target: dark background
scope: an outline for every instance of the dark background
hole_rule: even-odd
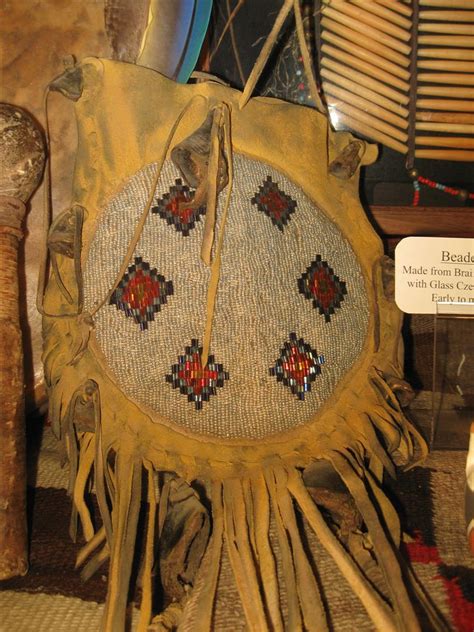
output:
[[[232,10],[240,4],[238,0],[215,0],[209,33],[207,57],[209,72],[223,78],[234,87],[242,88],[243,82],[248,76],[278,13],[283,0],[244,0],[233,21],[233,35],[229,29],[217,47],[221,35]],[[265,72],[256,90],[256,94],[263,94],[310,106],[307,90],[301,88],[306,82],[301,64],[298,60],[299,50],[294,37],[294,20],[290,18],[286,25]],[[405,167],[406,157],[379,144],[379,157],[376,163],[364,169],[361,192],[363,203],[377,205],[411,205],[414,189]],[[416,160],[416,167],[420,175],[452,187],[472,190],[474,186],[474,167],[472,163],[426,160]],[[473,203],[422,186],[420,201],[420,206],[467,206]],[[305,4],[312,23],[309,31],[318,32],[318,13],[317,0],[308,0]],[[313,56],[317,59],[317,47],[313,38]]]

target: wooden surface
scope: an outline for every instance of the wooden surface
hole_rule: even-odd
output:
[[[18,200],[0,195],[0,264],[1,276],[0,299],[0,430],[1,434],[0,447],[0,580],[26,574],[28,568],[27,555],[26,478],[26,465],[23,372],[23,351],[21,330],[19,325],[18,258],[18,249],[22,234],[21,226],[26,209],[25,204]]]
[[[470,207],[414,207],[392,206],[369,206],[369,215],[373,220],[374,226],[382,237],[420,236],[474,237],[474,208]]]

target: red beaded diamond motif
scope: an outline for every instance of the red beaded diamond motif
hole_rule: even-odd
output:
[[[341,307],[341,303],[347,293],[346,285],[334,272],[327,262],[322,260],[321,256],[318,254],[316,258],[298,280],[299,291],[308,299],[312,300],[313,307],[319,310],[319,313],[325,317],[325,321],[329,322],[336,309]]]
[[[271,219],[272,223],[282,231],[290,219],[290,215],[295,211],[297,204],[292,198],[280,190],[277,184],[273,182],[271,176],[267,176],[267,178],[263,185],[259,186],[259,190],[251,200],[252,204],[256,205],[259,210],[263,212]]]
[[[178,363],[171,366],[171,374],[166,375],[166,381],[172,384],[173,388],[179,388],[181,394],[187,395],[188,401],[194,403],[196,410],[201,410],[204,402],[209,400],[211,396],[216,394],[217,388],[223,388],[225,380],[229,380],[229,374],[223,370],[223,365],[215,362],[214,356],[210,355],[206,366],[202,368],[201,358],[202,348],[199,347],[198,341],[193,339],[190,346],[185,348],[185,355],[178,356]]]
[[[135,263],[130,266],[112,295],[109,304],[115,304],[118,310],[124,311],[125,315],[132,318],[139,325],[141,330],[147,330],[149,322],[154,321],[154,314],[160,311],[162,305],[166,304],[168,296],[173,295],[173,282],[165,280],[164,276],[157,274],[157,269],[150,269],[149,263],[143,261],[141,257],[135,257]]]
[[[169,225],[173,225],[177,231],[182,233],[184,236],[188,236],[190,231],[194,228],[196,223],[205,212],[207,207],[203,206],[195,208],[192,202],[196,193],[187,186],[183,184],[181,179],[175,179],[175,185],[171,186],[169,192],[163,195],[163,197],[157,201],[156,206],[152,207],[152,213],[158,214],[162,218],[166,220]]]
[[[269,369],[270,375],[275,376],[277,380],[290,388],[292,393],[300,400],[304,400],[305,394],[311,390],[311,384],[321,372],[320,365],[324,363],[324,356],[317,354],[303,338],[297,339],[296,334],[292,332],[289,336],[289,341],[285,342],[280,356],[276,361],[274,367]]]

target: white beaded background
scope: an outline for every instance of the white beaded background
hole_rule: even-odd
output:
[[[118,385],[128,397],[168,418],[173,423],[195,433],[224,438],[261,438],[306,423],[330,395],[361,353],[367,333],[369,314],[364,280],[356,255],[336,225],[308,199],[302,190],[269,165],[234,154],[234,182],[224,237],[221,272],[214,318],[211,352],[229,374],[229,379],[200,411],[165,379],[193,338],[202,342],[205,328],[207,292],[210,270],[200,259],[205,215],[186,238],[157,214],[150,213],[135,252],[174,285],[174,292],[145,332],[113,304],[104,306],[95,316],[95,335]],[[138,220],[145,206],[157,167],[149,165],[132,177],[103,210],[99,218],[84,270],[85,304],[88,311],[107,295],[114,281]],[[326,359],[303,402],[298,400],[291,390],[269,374],[290,332],[294,332]],[[347,286],[347,294],[329,323],[298,290],[298,279],[319,254]],[[268,175],[284,192],[298,203],[283,233],[251,201]],[[156,200],[166,193],[180,175],[172,162],[165,162],[156,191]],[[220,194],[216,238],[221,230],[220,222],[226,191]]]

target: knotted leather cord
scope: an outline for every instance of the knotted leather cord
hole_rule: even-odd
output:
[[[83,288],[81,262],[80,254],[82,249],[82,230],[84,218],[84,209],[76,204],[73,208],[75,217],[74,232],[73,257],[75,272],[76,283],[78,292],[78,313],[81,313],[83,308]],[[51,265],[60,291],[69,303],[73,304],[74,300],[69,291],[63,283],[59,269],[57,259],[57,254],[54,250],[50,250]],[[53,221],[51,228],[55,225]],[[60,220],[61,214],[58,218]]]
[[[213,501],[215,513],[215,519],[213,535],[214,538],[209,547],[209,560],[214,563],[211,574],[211,581],[207,586],[205,595],[207,603],[202,604],[202,608],[207,605],[211,607],[204,611],[203,622],[209,626],[207,629],[211,629],[212,617],[212,605],[215,601],[218,575],[220,558],[222,550],[223,524],[222,505],[222,483],[216,482],[215,485],[216,489],[213,489]],[[292,554],[296,562],[300,563],[299,554],[296,558],[289,545],[291,544],[289,537],[291,533],[288,529],[289,520],[291,520],[292,530],[294,535],[294,527],[292,513],[288,507],[286,498],[286,507],[279,499],[278,489],[275,490],[275,502],[279,512],[282,522],[283,532],[287,532],[286,541],[290,555]],[[115,508],[114,513],[119,510],[124,514],[128,513],[129,509],[124,507],[123,510],[120,506],[123,502],[123,488],[129,484],[126,472],[123,477],[119,477],[117,488],[117,501],[119,509]],[[116,529],[119,539],[123,540],[114,547],[116,555],[120,557],[122,545],[124,550],[129,548],[129,542],[132,538],[126,538],[122,537],[122,532],[125,528],[120,521]],[[228,149],[228,157],[231,158],[230,127],[230,115],[226,105],[223,110],[225,116],[229,117],[228,123],[223,130],[226,132],[225,139]],[[211,315],[210,323],[212,326],[212,316],[214,309],[219,273],[219,266],[217,266],[217,279],[214,294],[208,289],[208,299],[212,296],[212,308],[209,312]],[[263,546],[259,551],[265,551],[269,558],[271,555],[271,548],[268,541],[268,533],[264,535]],[[109,610],[113,610],[113,606],[116,602],[118,589],[113,591],[110,598],[112,605]],[[276,592],[272,589],[272,597],[276,606],[277,597]],[[222,245],[223,235],[223,229],[220,232],[219,244]],[[135,521],[135,507],[133,507],[131,522]],[[280,491],[285,487],[290,485],[285,482],[280,484]],[[114,575],[116,582],[118,577],[123,576],[116,571]],[[123,562],[119,561],[113,562],[116,568]],[[110,615],[111,626],[115,623],[116,619],[112,620],[112,615]],[[132,495],[139,496],[136,492],[137,490],[133,488]],[[231,190],[231,186],[229,186],[228,195],[230,201]],[[156,185],[152,192],[152,196],[156,189]],[[276,486],[276,481],[273,481],[272,485]],[[168,148],[172,140],[169,139]],[[380,629],[389,629],[387,626]],[[131,476],[136,475],[135,470]],[[250,544],[252,544],[252,538],[250,537]],[[297,605],[297,592],[295,595]],[[221,253],[218,246],[217,252]],[[166,149],[164,155],[166,157],[167,151]],[[217,261],[215,257],[213,264]],[[239,501],[240,507],[243,504]],[[256,514],[256,518],[260,517]],[[232,168],[231,161],[230,168]]]
[[[43,234],[37,292],[36,305],[39,312],[45,316],[43,307],[44,301],[44,294],[46,282],[48,255],[48,237],[52,214],[51,203],[51,182],[50,159],[50,133],[48,109],[48,99],[50,92],[50,86],[48,85],[45,90],[43,97],[43,109],[45,117],[45,133],[46,155],[44,172],[43,199]]]
[[[224,239],[225,226],[229,209],[233,185],[233,172],[232,149],[230,127],[230,112],[228,104],[220,103],[219,108],[222,117],[222,121],[219,116],[219,125],[224,133],[224,152],[227,160],[228,174],[227,196],[222,213],[220,231],[214,257],[211,264],[211,275],[208,287],[207,296],[206,322],[203,340],[203,347],[201,355],[201,366],[206,367],[208,359],[211,341],[213,320],[215,309],[221,264],[221,256]],[[206,222],[203,241],[203,248],[209,248],[209,252],[204,254],[210,258],[210,251],[214,238],[215,224],[216,220],[215,209],[217,194],[217,183],[219,175],[220,139],[220,130],[214,127],[214,120],[213,125],[214,139],[211,138],[212,148],[208,173],[209,183],[212,188],[210,197],[208,192],[208,198],[214,206],[213,217],[206,217]],[[206,239],[206,230],[209,230],[211,234],[208,241]],[[210,211],[207,207],[206,214]]]
[[[76,313],[60,314],[50,314],[44,308],[44,296],[47,279],[48,257],[48,238],[52,220],[50,156],[50,130],[48,108],[48,98],[50,94],[50,83],[45,90],[43,104],[45,116],[46,155],[44,190],[43,195],[43,238],[36,303],[38,311],[44,316],[55,318],[76,318],[81,315],[83,306],[83,288],[80,258],[81,236],[83,215],[78,222],[78,214],[76,210],[76,225],[74,247],[74,262],[76,281],[78,292],[78,309]],[[207,98],[202,95],[195,95],[185,106],[176,120],[166,140],[162,154],[158,163],[158,169],[152,185],[147,203],[138,223],[116,278],[111,289],[104,298],[88,316],[92,317],[109,301],[125,273],[137,244],[141,236],[147,218],[153,203],[155,192],[170,145],[176,133],[178,126],[185,115],[198,99],[202,99],[207,103]],[[57,284],[69,303],[70,295],[59,276]],[[53,268],[57,271],[57,265],[53,264]],[[61,290],[63,287],[66,293]]]
[[[149,196],[146,204],[135,230],[114,282],[111,289],[102,301],[91,311],[90,315],[93,316],[105,305],[109,302],[113,294],[123,277],[127,269],[128,265],[142,234],[146,221],[154,201],[155,193],[166,157],[179,125],[184,117],[198,99],[202,99],[206,102],[209,100],[204,96],[198,94],[191,98],[190,100],[182,110],[172,127],[165,142],[163,151],[159,159],[157,172],[150,188]]]
[[[83,305],[83,288],[81,264],[82,226],[84,217],[83,210],[76,206],[75,211],[76,218],[75,223],[74,250],[74,267],[76,284],[78,291],[78,305],[76,313],[58,314],[48,313],[44,308],[44,296],[47,282],[48,260],[48,239],[53,216],[52,209],[51,182],[51,168],[50,149],[51,145],[48,106],[48,99],[51,92],[51,82],[45,89],[43,99],[43,107],[45,122],[45,135],[46,153],[43,192],[43,238],[40,256],[40,267],[38,277],[36,304],[38,312],[43,316],[55,318],[76,318],[82,313]],[[52,265],[60,291],[69,303],[73,302],[70,294],[62,281],[55,255],[51,259]]]
[[[214,242],[216,219],[216,212],[219,171],[220,145],[220,133],[222,122],[222,106],[216,106],[213,110],[213,119],[210,136],[210,144],[209,161],[208,161],[206,190],[207,196],[205,220],[201,250],[201,258],[207,266],[211,266],[211,253]]]
[[[58,286],[61,293],[66,299],[68,303],[73,304],[74,300],[72,296],[69,291],[64,284],[61,278],[58,266],[56,253],[51,251],[50,256],[51,264]]]
[[[419,0],[412,0],[412,14],[410,66],[409,99],[409,111],[407,135],[408,135],[407,146],[406,170],[410,170],[414,167],[416,143],[416,131],[417,87],[417,68],[418,46],[419,5]]]
[[[203,260],[206,264],[211,266],[211,274],[207,295],[207,312],[201,360],[203,368],[207,363],[209,354],[213,319],[220,273],[221,257],[225,225],[230,204],[233,182],[232,154],[230,132],[230,113],[228,105],[221,103],[214,108],[214,117],[211,132],[211,152],[209,161],[206,211],[206,217],[201,254]],[[142,234],[148,216],[154,200],[156,188],[161,174],[163,165],[179,125],[184,117],[198,99],[203,99],[207,103],[207,98],[202,95],[195,95],[185,106],[172,126],[159,161],[157,172],[150,188],[150,193],[146,204],[135,230],[115,280],[111,289],[106,296],[95,308],[90,314],[92,318],[104,305],[108,303],[124,275]],[[211,263],[211,253],[214,240],[216,217],[217,193],[219,173],[220,147],[220,139],[221,129],[224,133],[224,145],[229,174],[229,179],[227,187],[227,196],[222,215],[221,229],[214,258]]]
[[[209,159],[206,216],[201,255],[204,262],[211,267],[211,277],[208,285],[206,319],[201,357],[201,366],[206,367],[208,360],[212,333],[212,329],[220,272],[224,231],[231,197],[233,180],[232,161],[232,148],[230,134],[230,116],[229,107],[222,102],[215,110],[211,134],[211,151]],[[294,8],[298,38],[308,79],[311,95],[317,107],[321,112],[326,112],[318,93],[304,32],[299,0],[286,0],[279,14],[247,82],[239,103],[240,110],[246,105],[261,74],[290,10]],[[141,236],[154,199],[156,189],[169,148],[182,119],[198,98],[207,99],[202,95],[195,95],[182,110],[174,124],[167,138],[145,208],[139,220],[115,280],[109,292],[88,316],[93,317],[102,307],[108,303],[124,275]],[[220,152],[220,134],[222,127],[224,131],[224,143],[229,172],[229,181],[226,202],[223,210],[221,228],[214,258],[211,263],[211,255],[215,232]],[[55,316],[44,312],[43,301],[46,278],[48,245],[47,237],[51,223],[50,164],[48,160],[46,171],[47,175],[45,186],[44,222],[45,230],[44,249],[40,274],[37,303],[39,311],[44,315]],[[82,310],[82,279],[78,277],[77,272],[80,268],[80,258],[75,248],[74,254],[76,279],[79,295],[77,314],[62,314],[57,317],[78,317]],[[50,90],[48,85],[46,89],[44,103],[46,122],[47,150],[50,146],[47,101]]]

